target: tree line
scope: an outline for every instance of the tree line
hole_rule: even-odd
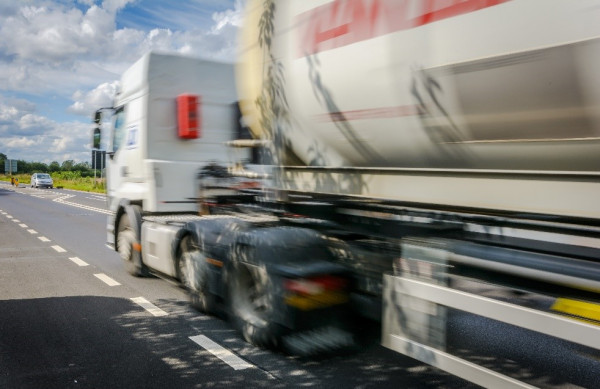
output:
[[[46,173],[63,172],[79,172],[82,177],[93,176],[94,172],[89,162],[82,162],[76,163],[72,160],[67,160],[61,163],[54,161],[49,164],[38,162],[29,162],[22,160],[17,160],[17,169],[19,174],[35,173],[40,172]],[[8,158],[5,154],[0,153],[0,168],[2,173],[4,173],[4,168],[5,162]]]

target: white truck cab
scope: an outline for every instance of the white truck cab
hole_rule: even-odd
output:
[[[195,210],[195,204],[185,201],[198,195],[194,177],[202,163],[212,162],[223,163],[229,161],[225,142],[234,139],[234,117],[232,106],[236,99],[232,64],[212,62],[178,56],[149,53],[143,57],[124,73],[121,82],[121,87],[115,99],[111,136],[109,142],[108,179],[107,188],[111,211],[116,211],[120,200],[124,198],[139,202],[143,210],[149,212],[178,212]],[[177,97],[183,95],[196,96],[198,121],[196,138],[184,138],[178,134]]]
[[[232,161],[224,142],[234,139],[236,126],[233,105],[236,101],[233,65],[151,52],[142,57],[123,74],[120,89],[115,98],[110,136],[108,141],[107,190],[110,210],[117,216],[124,202],[140,205],[143,212],[154,213],[177,212],[192,212],[196,210],[196,203],[190,200],[198,196],[197,182],[195,178],[199,168],[209,162],[224,163]],[[178,122],[178,111],[186,110],[197,117],[194,130],[180,128],[182,124]],[[113,233],[109,231],[109,244],[114,244]],[[189,107],[178,106],[178,97]]]
[[[236,95],[233,64],[221,63],[179,56],[150,52],[142,57],[123,74],[120,87],[114,101],[110,135],[107,141],[107,188],[108,206],[112,213],[107,222],[107,243],[118,250],[126,263],[131,263],[130,272],[137,275],[145,268],[139,254],[143,245],[142,215],[164,215],[197,212],[198,185],[197,176],[200,169],[210,163],[225,164],[250,156],[246,151],[232,155],[225,143],[236,138]],[[156,266],[170,275],[173,271],[171,258],[163,258]],[[175,230],[163,235],[148,231],[147,236],[168,240]],[[100,147],[99,129],[95,131],[94,147]],[[159,255],[148,251],[149,260]],[[97,112],[95,122],[100,123],[101,115]]]

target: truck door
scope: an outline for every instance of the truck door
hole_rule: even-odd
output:
[[[122,172],[123,164],[122,160],[123,160],[120,150],[123,147],[126,133],[125,107],[123,106],[116,109],[112,120],[112,129],[108,155],[110,155],[106,163],[107,175],[107,191],[109,202],[109,209],[115,210],[117,205],[111,203],[116,200],[118,202],[120,196],[117,196],[117,192],[122,183],[123,176]]]

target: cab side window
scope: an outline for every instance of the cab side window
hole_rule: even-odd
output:
[[[114,127],[112,143],[112,152],[116,152],[121,146],[123,142],[125,135],[125,112],[124,107],[118,107],[114,115],[113,122]]]

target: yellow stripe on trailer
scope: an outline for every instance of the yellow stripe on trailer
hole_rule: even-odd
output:
[[[552,310],[564,313],[578,317],[595,321],[598,322],[594,324],[600,324],[600,305],[598,304],[591,303],[563,298],[558,298],[555,302],[551,308]]]

